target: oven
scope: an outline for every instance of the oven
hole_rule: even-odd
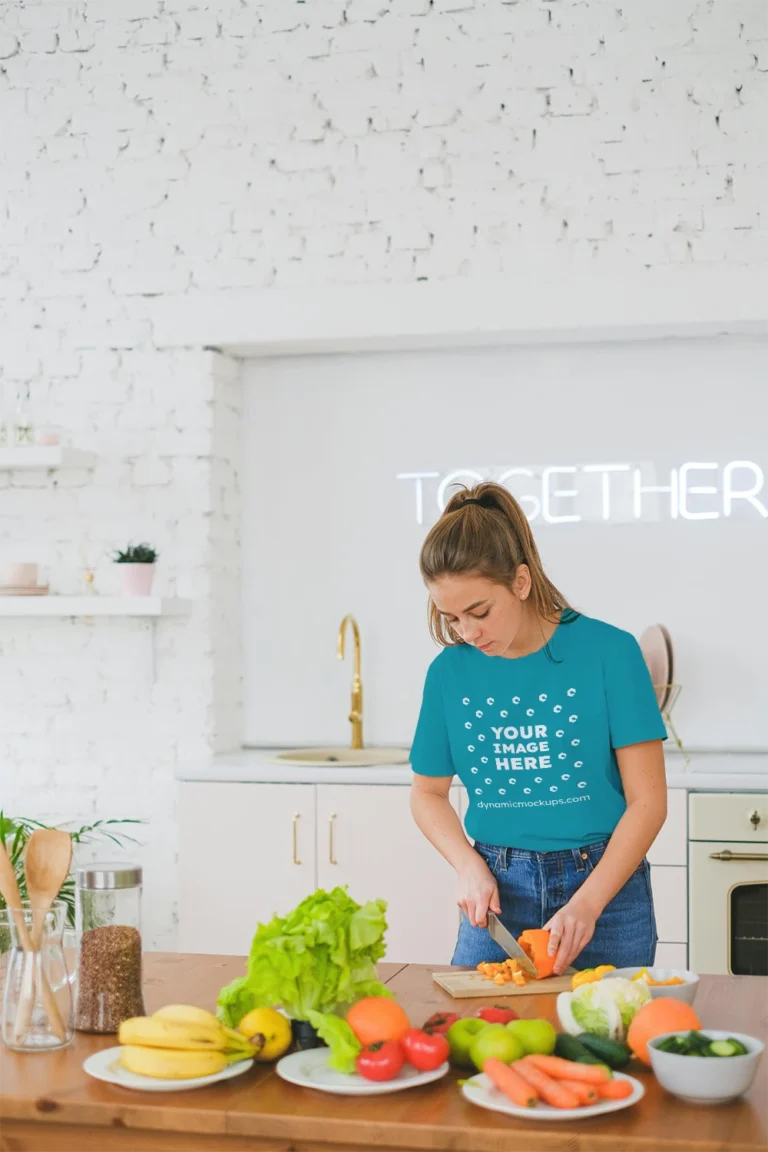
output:
[[[747,975],[768,975],[768,793],[690,793],[689,801],[689,968],[700,973]]]

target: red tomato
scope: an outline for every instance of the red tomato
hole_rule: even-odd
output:
[[[431,1034],[423,1030],[411,1029],[403,1037],[402,1044],[408,1062],[419,1071],[431,1071],[436,1069],[449,1058],[450,1048],[448,1041],[444,1036],[437,1034]]]
[[[402,1068],[405,1062],[405,1056],[402,1045],[398,1042],[392,1041],[381,1041],[365,1047],[358,1056],[356,1062],[357,1072],[366,1079],[374,1081],[386,1081],[394,1079]]]
[[[477,1018],[482,1019],[488,1023],[497,1023],[506,1024],[513,1020],[518,1019],[518,1015],[514,1010],[499,1006],[488,1006],[479,1009],[475,1014]]]
[[[430,1034],[445,1034],[450,1026],[460,1018],[458,1014],[451,1012],[438,1012],[431,1015],[422,1027],[423,1031]]]

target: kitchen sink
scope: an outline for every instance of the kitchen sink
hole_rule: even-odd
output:
[[[302,766],[313,765],[318,766],[335,765],[341,767],[371,767],[379,765],[390,765],[405,764],[409,762],[409,751],[401,748],[373,747],[358,749],[347,747],[303,748],[286,750],[276,754],[275,761],[287,765]]]

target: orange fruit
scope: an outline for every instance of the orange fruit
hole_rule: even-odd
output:
[[[648,1049],[648,1042],[658,1036],[671,1032],[697,1030],[701,1028],[699,1018],[691,1006],[681,1001],[670,998],[659,998],[648,1002],[641,1007],[632,1020],[627,1033],[627,1044],[632,1051],[643,1063],[650,1065],[651,1061]]]
[[[411,1027],[408,1016],[399,1004],[393,999],[381,996],[364,998],[355,1003],[347,1014],[346,1019],[359,1042],[364,1046],[384,1041],[399,1041]]]

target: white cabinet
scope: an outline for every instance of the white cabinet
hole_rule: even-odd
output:
[[[359,785],[318,785],[318,886],[329,889],[339,884],[348,885],[350,893],[358,902],[381,897],[388,902],[387,961],[399,962],[448,964],[455,945],[459,919],[455,873],[417,828],[409,809],[409,786]],[[458,789],[451,789],[452,802],[458,813],[460,796]]]
[[[655,965],[657,967],[674,968],[686,970],[688,966],[687,953],[687,945],[683,943],[659,943],[656,950]]]
[[[180,877],[179,946],[182,951],[246,955],[258,923],[268,921],[276,913],[286,913],[316,889],[348,884],[350,894],[360,903],[379,897],[388,901],[387,961],[449,964],[458,929],[455,873],[417,829],[409,809],[410,786],[185,782],[180,785]],[[458,812],[462,807],[463,789],[453,788],[450,799]]]
[[[687,867],[687,792],[683,789],[669,789],[667,796],[667,818],[648,854],[650,865],[659,865]]]
[[[179,816],[180,836],[179,948],[188,952],[247,955],[258,923],[269,921],[276,912],[288,912],[316,888],[315,823],[315,785],[185,782],[180,785]]]
[[[686,943],[688,938],[687,927],[687,868],[656,866],[651,868],[651,880],[659,941],[665,943]]]

